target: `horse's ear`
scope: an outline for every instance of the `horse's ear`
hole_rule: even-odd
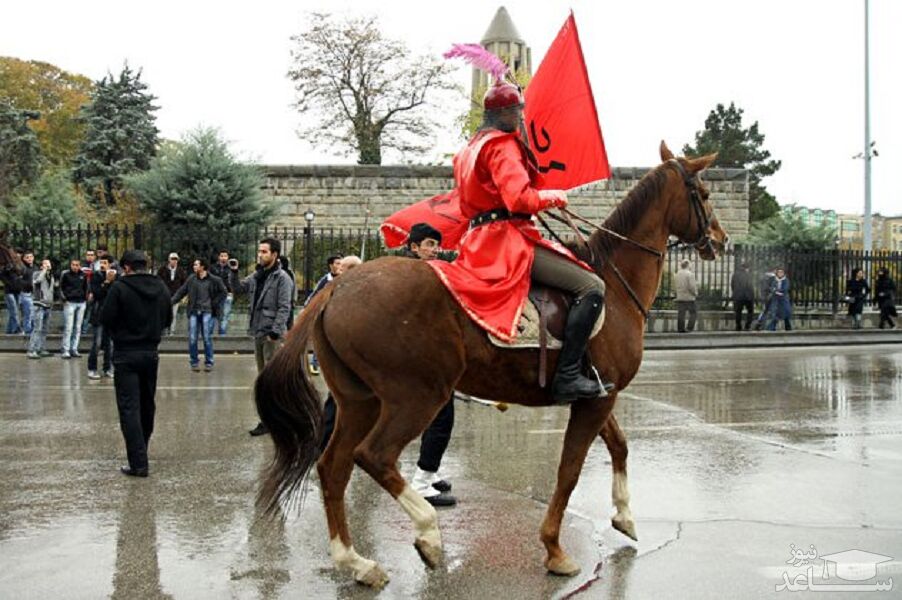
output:
[[[691,159],[686,159],[690,172],[697,173],[709,168],[713,164],[717,157],[717,153],[714,153]]]
[[[666,162],[674,158],[673,153],[669,149],[664,141],[662,139],[660,146],[660,154],[662,162]]]

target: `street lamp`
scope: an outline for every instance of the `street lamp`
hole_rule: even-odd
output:
[[[305,225],[304,231],[305,247],[304,276],[304,286],[307,297],[311,293],[312,289],[313,273],[313,223],[315,219],[315,213],[310,208],[304,213]]]

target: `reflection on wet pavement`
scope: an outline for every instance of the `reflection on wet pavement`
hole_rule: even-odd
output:
[[[442,467],[461,503],[439,513],[446,550],[444,563],[432,572],[423,567],[413,547],[413,526],[393,500],[364,475],[355,471],[346,501],[356,550],[380,562],[392,579],[381,598],[541,598],[572,595],[589,598],[662,597],[722,598],[725,588],[738,598],[772,595],[790,544],[817,544],[821,553],[856,548],[896,557],[881,573],[900,573],[902,519],[897,508],[902,492],[902,349],[894,345],[873,347],[649,352],[637,380],[620,398],[616,411],[630,443],[629,480],[640,540],[637,545],[610,529],[610,459],[601,441],[593,446],[564,522],[563,543],[584,570],[574,579],[550,578],[543,571],[538,529],[553,488],[568,411],[559,408],[535,410],[514,407],[506,413],[460,402],[454,436]],[[181,357],[162,358],[156,430],[150,448],[152,476],[136,481],[116,474],[124,454],[110,381],[88,381],[82,362],[0,355],[0,596],[14,598],[225,598],[371,598],[377,595],[332,569],[324,517],[315,483],[301,509],[281,522],[259,522],[252,507],[256,477],[269,455],[270,441],[247,437],[246,430],[256,421],[249,393],[255,373],[252,356],[222,356],[213,374],[192,374]],[[414,470],[416,442],[402,455],[404,473]]]

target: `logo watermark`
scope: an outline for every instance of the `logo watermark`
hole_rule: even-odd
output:
[[[782,576],[783,582],[775,586],[775,591],[850,592],[881,592],[892,591],[893,581],[891,577],[885,580],[876,580],[878,564],[894,560],[893,557],[855,549],[819,556],[815,545],[809,545],[808,549],[796,548],[795,544],[790,544],[790,558],[784,562],[795,569],[808,568],[791,578],[789,571],[783,571]],[[820,567],[820,576],[816,578],[814,561],[819,559],[824,562]]]

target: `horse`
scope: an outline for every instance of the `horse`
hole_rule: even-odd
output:
[[[24,265],[17,251],[8,244],[8,232],[2,231],[0,234],[0,270],[12,269],[19,274],[23,272]]]
[[[538,350],[500,350],[463,311],[429,266],[420,261],[397,257],[385,257],[366,263],[334,281],[313,299],[255,382],[255,402],[261,421],[270,428],[275,453],[263,474],[256,502],[263,516],[279,514],[283,506],[303,496],[305,479],[315,460],[328,524],[331,556],[337,568],[350,570],[356,582],[381,588],[389,579],[379,564],[355,552],[346,520],[344,494],[355,464],[364,470],[396,500],[411,519],[416,530],[415,547],[428,568],[438,565],[443,548],[435,509],[409,486],[397,469],[398,457],[407,444],[422,434],[454,390],[477,397],[534,407],[552,405],[551,392],[538,386]],[[614,527],[636,539],[626,479],[627,441],[612,412],[619,392],[625,389],[640,368],[646,319],[660,282],[669,237],[694,245],[703,259],[713,260],[728,240],[714,214],[708,191],[697,175],[714,162],[716,155],[676,159],[663,141],[660,147],[661,163],[643,178],[604,222],[576,251],[607,282],[606,317],[601,331],[589,342],[588,355],[605,380],[616,385],[606,398],[582,399],[572,404],[554,491],[540,529],[546,552],[544,566],[552,575],[573,576],[581,569],[561,547],[559,537],[563,515],[593,439],[600,435],[612,455]],[[319,457],[322,411],[319,397],[305,371],[306,351],[311,342],[338,409],[334,432],[324,452]],[[556,367],[556,352],[548,351],[549,369]]]

